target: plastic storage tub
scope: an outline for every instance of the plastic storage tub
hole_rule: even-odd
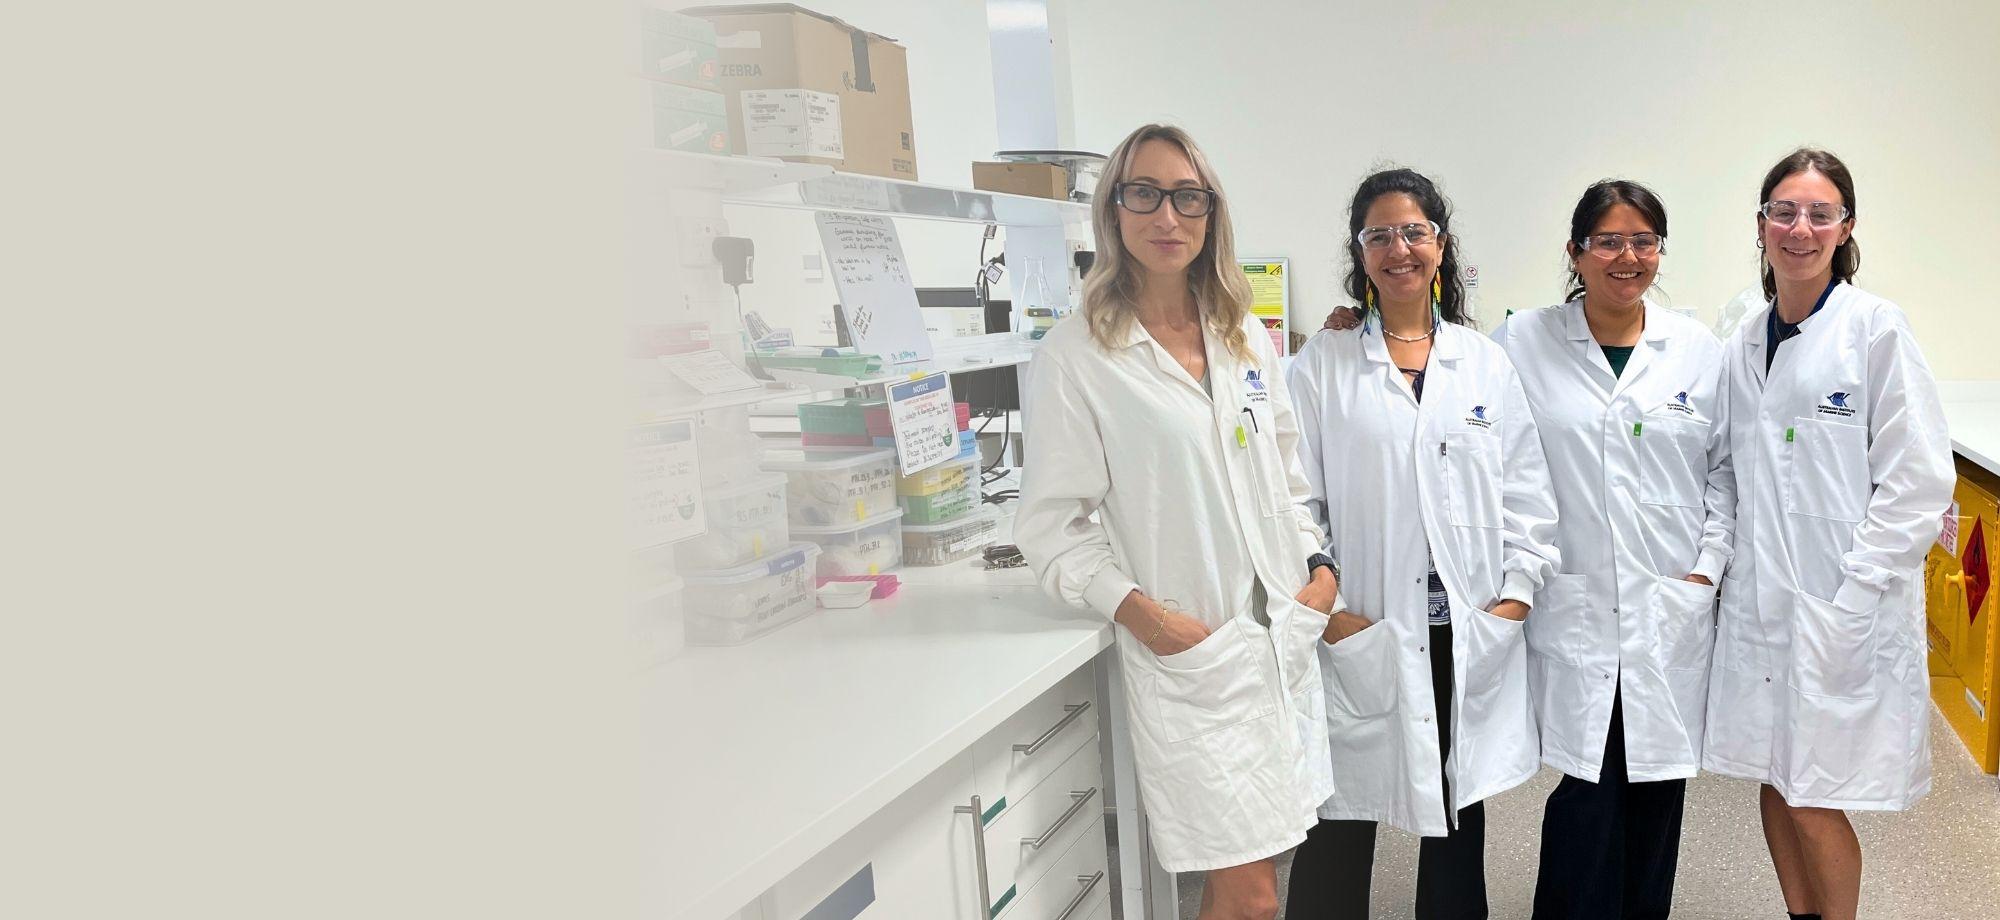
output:
[[[976,555],[996,541],[998,529],[997,515],[990,511],[981,511],[958,519],[932,524],[905,524],[901,527],[904,563],[913,566],[935,566],[948,564]]]
[[[773,555],[736,568],[686,573],[683,600],[686,642],[695,645],[732,645],[744,643],[816,610],[814,568],[821,549],[813,543],[793,543]]]
[[[786,477],[769,472],[742,484],[702,489],[708,532],[677,544],[677,560],[682,571],[726,568],[747,563],[789,544]]]
[[[869,408],[883,405],[883,400],[849,398],[801,404],[796,411],[802,432],[810,434],[858,436],[871,435],[866,420],[866,413]]]
[[[897,500],[903,506],[905,523],[932,524],[950,521],[979,509],[981,505],[981,491],[979,478],[975,475],[966,479],[961,485],[944,489],[929,495],[899,496]]]
[[[684,583],[678,577],[667,575],[661,580],[634,586],[629,606],[630,628],[635,647],[635,657],[640,668],[651,667],[676,657],[685,646]]]
[[[817,576],[822,578],[879,574],[901,566],[904,556],[900,520],[903,514],[900,508],[893,509],[853,524],[820,525],[795,525],[792,532],[798,537],[818,545],[822,551],[817,564]]]
[[[894,451],[827,451],[775,450],[765,453],[764,469],[784,472],[788,481],[788,508],[791,522],[804,525],[854,524],[895,508],[897,465]]]
[[[976,457],[961,457],[898,479],[897,492],[899,496],[926,496],[955,489],[963,490],[967,481],[977,482],[979,477],[979,463]]]

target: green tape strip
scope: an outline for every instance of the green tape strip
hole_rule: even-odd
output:
[[[1006,808],[1006,798],[1003,796],[981,816],[981,825],[990,823],[998,814]]]
[[[1641,436],[1642,427],[1642,423],[1635,422],[1632,429],[1632,434],[1635,438]]]
[[[1786,428],[1785,439],[1788,443],[1795,441],[1795,428]]]
[[[1018,886],[1011,886],[1008,890],[989,911],[989,918],[996,917],[1000,914],[1016,895]]]

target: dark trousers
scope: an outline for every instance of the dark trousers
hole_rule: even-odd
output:
[[[1547,802],[1542,830],[1540,868],[1533,910],[1534,920],[1608,920],[1664,920],[1670,914],[1682,820],[1686,780],[1635,782],[1628,781],[1620,701],[1615,698],[1600,781],[1595,784],[1565,775]]]
[[[1377,827],[1375,821],[1320,821],[1296,851],[1290,872],[1285,917],[1289,920],[1365,920],[1368,916]],[[1458,812],[1458,827],[1447,836],[1421,838],[1414,917],[1418,920],[1484,920],[1488,914],[1483,855],[1485,832],[1483,804],[1476,803]],[[1453,684],[1451,626],[1430,626],[1430,651],[1441,760],[1450,752]],[[1447,778],[1444,784],[1445,807],[1449,812],[1452,792]]]

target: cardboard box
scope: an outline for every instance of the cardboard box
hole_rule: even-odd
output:
[[[1043,163],[975,162],[972,166],[974,187],[981,190],[1061,200],[1068,200],[1068,171],[1061,166]]]
[[[735,153],[747,153],[750,134],[743,120],[741,93],[758,90],[798,90],[829,94],[838,97],[841,157],[826,156],[823,135],[820,155],[786,155],[786,159],[830,165],[840,170],[906,180],[917,180],[906,49],[890,38],[860,30],[838,19],[785,2],[695,8],[683,12],[710,20],[716,27],[721,89],[730,96],[727,108]]]
[[[717,37],[714,24],[704,19],[648,7],[641,7],[641,73],[648,78],[711,90],[720,90]]]
[[[655,147],[664,149],[716,154],[726,153],[730,149],[731,139],[724,97],[721,93],[673,84],[653,83],[649,87],[652,93]]]

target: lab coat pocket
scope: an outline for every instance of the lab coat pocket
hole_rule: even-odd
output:
[[[1325,680],[1326,697],[1332,707],[1354,718],[1369,719],[1384,715],[1394,708],[1400,688],[1401,672],[1398,649],[1392,628],[1379,622],[1332,644],[1322,642],[1329,670]]]
[[[1509,672],[1517,670],[1525,676],[1524,623],[1503,617],[1475,608],[1454,604],[1459,609],[1454,618],[1454,628],[1468,629],[1470,633],[1464,647],[1469,655],[1465,670],[1465,695],[1470,696],[1488,692],[1500,686]]]
[[[1317,655],[1330,617],[1294,600],[1292,610],[1287,620],[1287,637],[1282,649],[1284,669],[1288,681],[1287,692],[1295,696],[1309,691],[1320,692],[1322,683]]]
[[[1710,424],[1665,411],[1644,416],[1636,430],[1641,502],[1648,504],[1698,508],[1702,506],[1708,469],[1707,443],[1711,428]]]
[[[1486,528],[1501,527],[1502,487],[1499,438],[1489,433],[1474,431],[1456,431],[1448,434],[1443,446],[1448,518],[1453,525]]]
[[[1587,576],[1579,574],[1558,574],[1549,578],[1537,592],[1531,614],[1523,627],[1528,647],[1539,655],[1573,666],[1579,665],[1588,648],[1590,607],[1588,596]]]
[[[1874,627],[1878,611],[1852,612],[1809,594],[1799,593],[1794,626],[1790,683],[1798,692],[1821,697],[1857,700],[1873,699],[1876,694],[1873,677],[1875,661]]]
[[[1785,493],[1785,509],[1790,513],[1847,522],[1862,522],[1872,489],[1868,464],[1868,430],[1860,426],[1801,417],[1796,419],[1787,436],[1791,447],[1789,483]]]
[[[1157,709],[1164,740],[1176,743],[1269,715],[1275,710],[1267,675],[1274,663],[1268,656],[1260,656],[1242,621],[1233,619],[1219,626],[1210,636],[1188,650],[1156,659]]]
[[[1695,670],[1708,668],[1715,640],[1716,620],[1716,588],[1683,579],[1660,577],[1655,600],[1655,620],[1661,633],[1657,645],[1663,668],[1667,670]]]

